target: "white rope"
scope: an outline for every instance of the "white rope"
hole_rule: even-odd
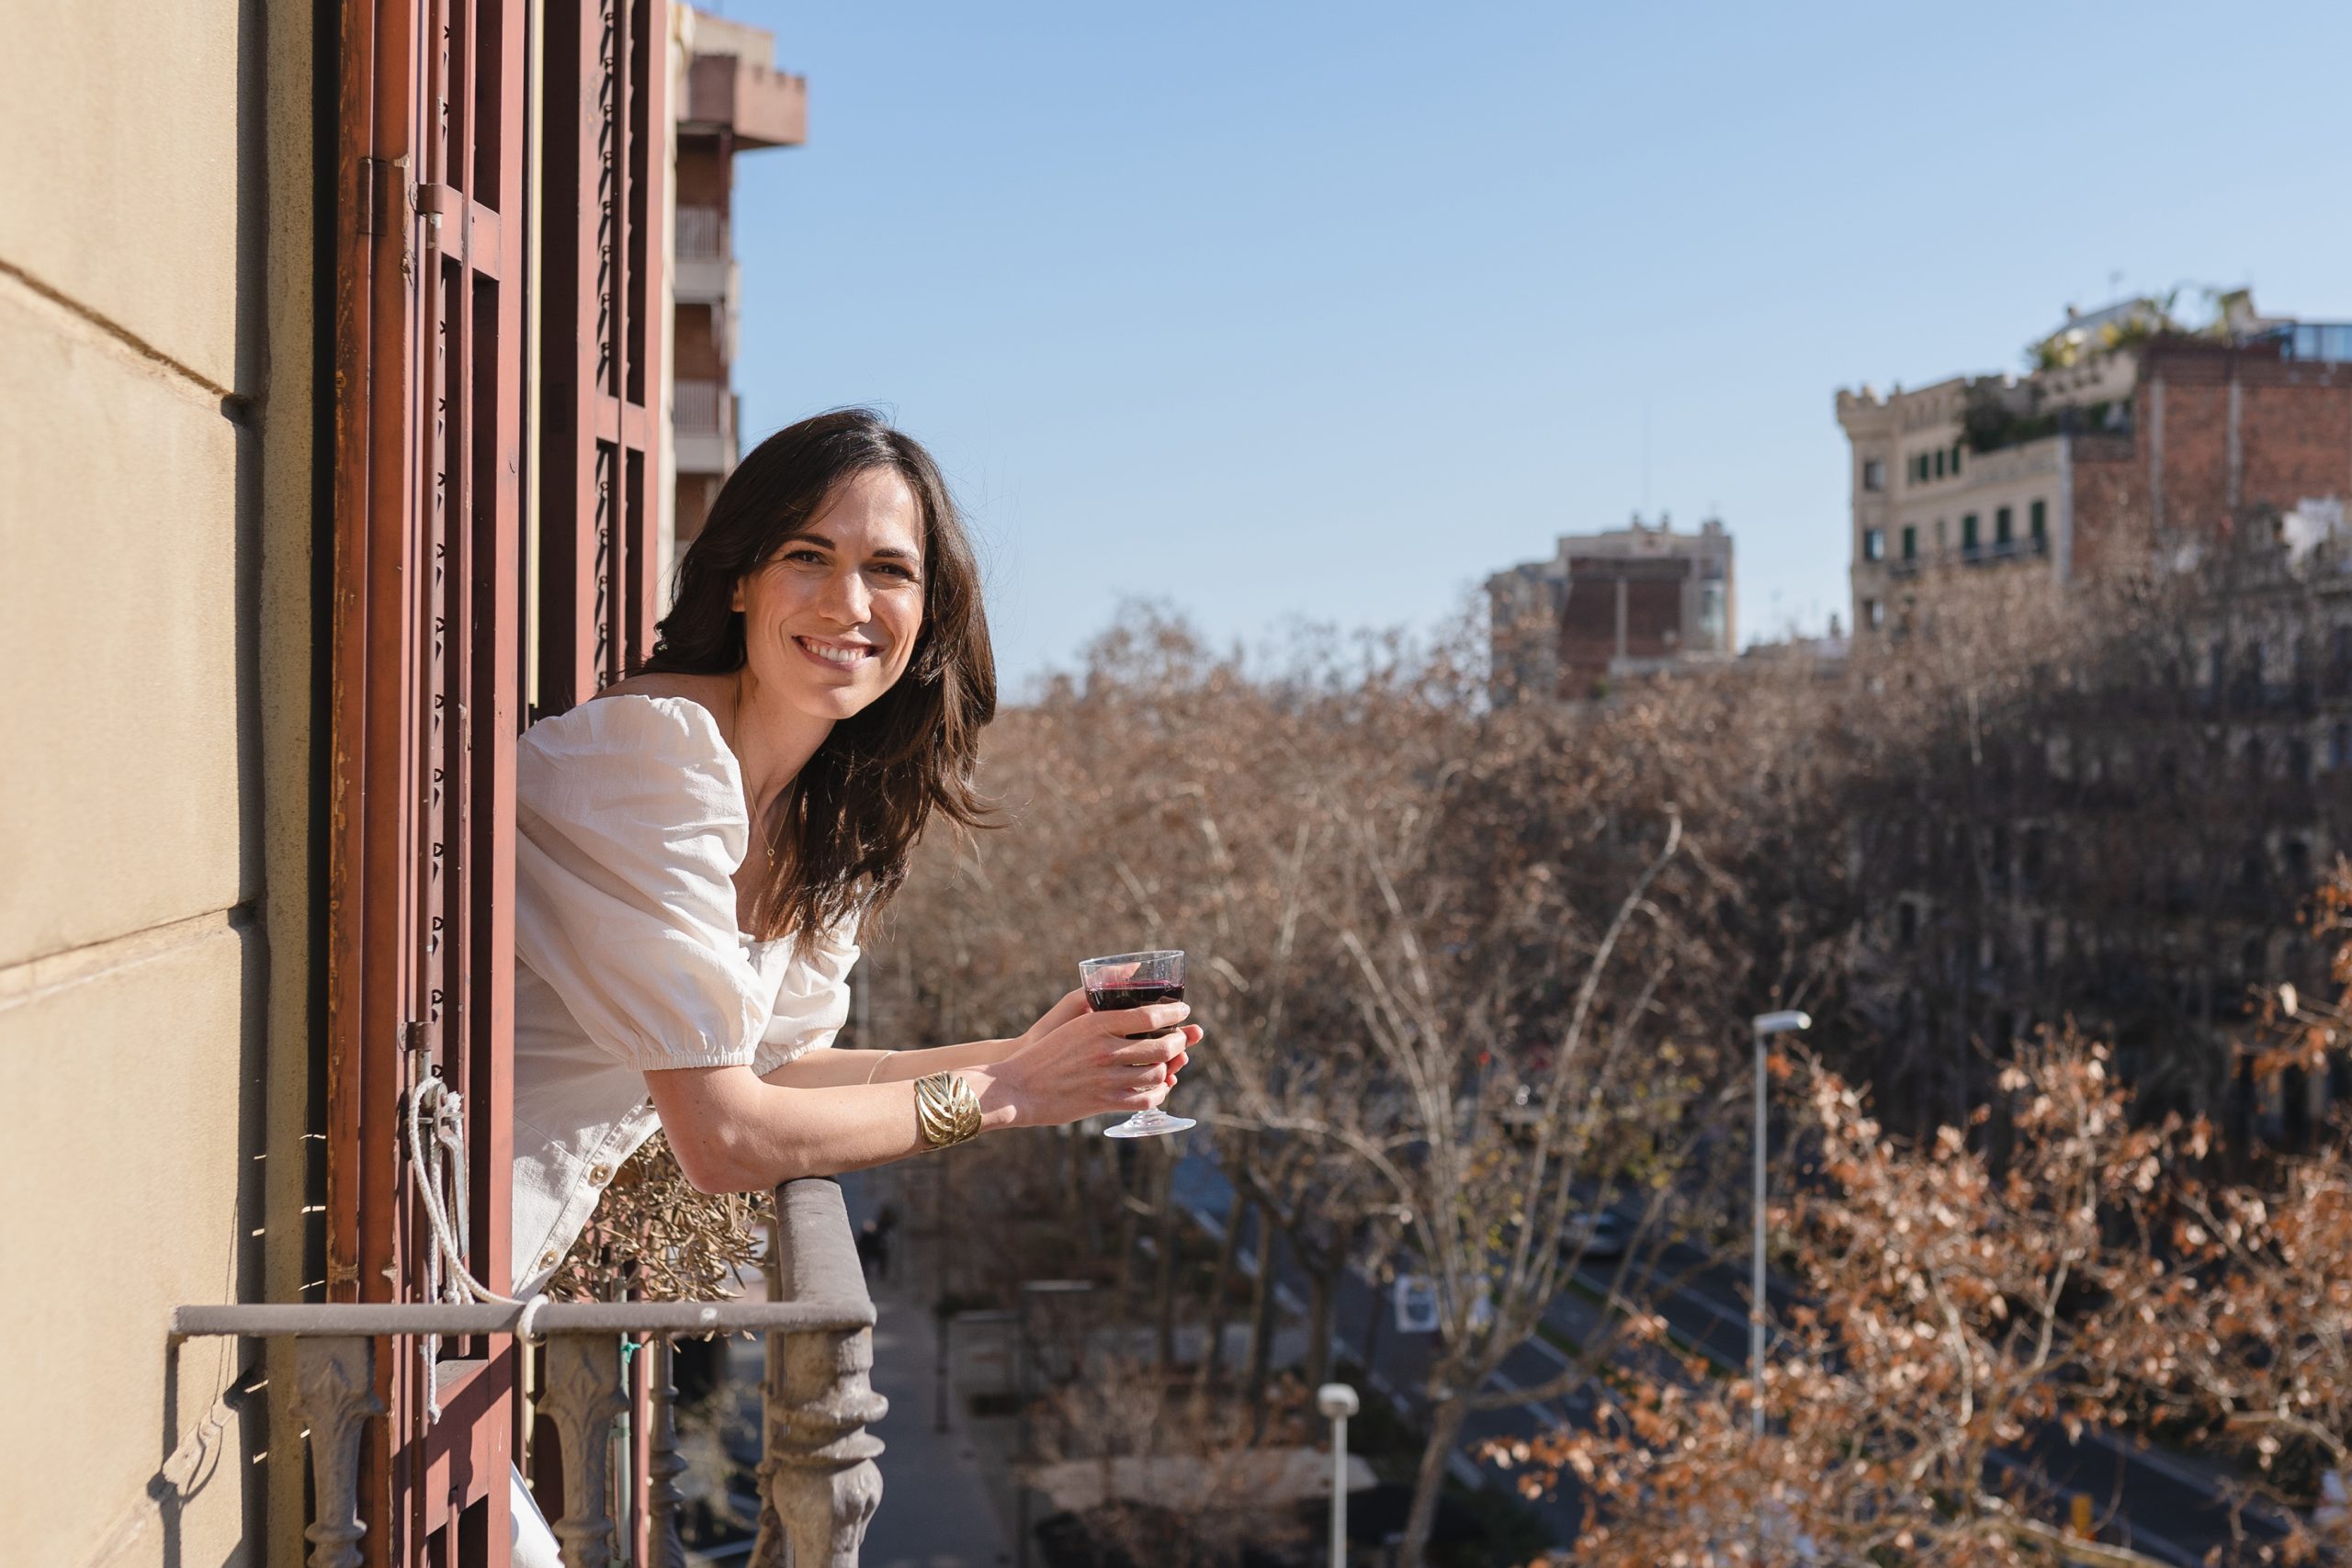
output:
[[[469,1299],[485,1303],[520,1305],[525,1309],[514,1331],[520,1338],[534,1340],[537,1314],[549,1300],[543,1292],[526,1301],[493,1291],[472,1275],[468,1265],[469,1200],[461,1096],[438,1077],[428,1077],[408,1096],[408,1135],[418,1191],[435,1242],[426,1259],[427,1299],[462,1303]],[[435,1371],[440,1337],[421,1336],[428,1423],[439,1419]],[[424,1128],[429,1117],[435,1133],[428,1147]]]

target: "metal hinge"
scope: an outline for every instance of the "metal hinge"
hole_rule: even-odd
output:
[[[387,161],[364,155],[358,160],[357,188],[355,194],[355,209],[357,232],[366,236],[381,233],[379,200],[379,191],[388,173]]]
[[[421,183],[414,188],[414,209],[425,218],[427,243],[437,246],[442,245],[443,217],[455,213],[462,222],[466,199],[452,186],[446,184]]]

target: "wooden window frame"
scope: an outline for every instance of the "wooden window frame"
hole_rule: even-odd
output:
[[[337,39],[333,528],[325,1137],[327,1298],[340,1303],[421,1300],[431,1239],[401,1146],[405,1097],[431,1075],[463,1093],[469,1158],[469,1268],[494,1289],[510,1279],[515,743],[529,719],[592,695],[650,649],[654,604],[667,155],[668,6],[654,0],[605,0],[586,9],[530,0],[344,0]],[[368,1564],[465,1568],[505,1562],[521,1362],[512,1339],[446,1341],[429,1368],[412,1339],[376,1358],[376,1393],[388,1413],[363,1438],[360,1497]],[[558,36],[538,51],[545,118],[530,114],[532,32],[543,20]],[[526,430],[528,380],[543,384],[541,429]],[[526,482],[538,479],[539,526],[525,516]],[[526,330],[535,309],[545,321],[537,366]],[[533,256],[533,196],[543,212]]]

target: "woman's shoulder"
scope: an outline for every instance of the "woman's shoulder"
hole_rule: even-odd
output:
[[[673,794],[730,816],[742,815],[741,773],[712,711],[688,677],[640,677],[534,725],[524,734],[518,752],[516,779],[519,805],[544,812],[560,810],[563,803],[589,807],[612,797]]]
[[[676,755],[684,759],[732,758],[707,698],[713,695],[693,677],[643,676],[626,681],[563,712],[539,720],[524,732],[524,745],[548,754],[587,757],[605,752],[633,757],[652,753]]]

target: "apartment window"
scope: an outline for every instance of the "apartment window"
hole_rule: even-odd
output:
[[[2334,628],[2332,638],[2332,661],[2335,669],[2340,671],[2352,668],[2352,625],[2339,625]]]
[[[1907,561],[1916,559],[1917,555],[1917,530],[1916,525],[1906,525],[1903,528],[1901,536],[1902,549],[1902,558]]]
[[[2046,540],[2047,506],[2045,501],[2036,500],[2030,504],[2029,514],[2029,526],[2030,537],[2038,543]]]
[[[2352,721],[2339,721],[2334,727],[2330,739],[2329,751],[2329,765],[2331,769],[2342,769],[2352,766]]]
[[[1933,471],[1936,478],[1942,479],[1946,474],[1946,452],[1939,448],[1933,455]]]
[[[1995,538],[1997,545],[2007,546],[2014,540],[2013,507],[2004,506],[1996,509],[1995,527]]]
[[[1884,556],[1884,532],[1883,528],[1872,527],[1865,530],[1862,536],[1862,557],[1865,561],[1875,562],[1883,560]]]
[[[1979,514],[1969,513],[1962,515],[1961,547],[1963,553],[1973,555],[1978,551],[1980,546],[1979,532]]]
[[[1867,491],[1882,491],[1885,487],[1885,463],[1880,459],[1870,459],[1863,463],[1861,472],[1861,488]]]
[[[1952,476],[1956,477],[1961,473],[1962,460],[1962,446],[1956,443],[1950,450],[1950,470]]]
[[[1861,620],[1867,627],[1873,630],[1882,629],[1884,620],[1884,606],[1881,600],[1873,598],[1863,601]]]

